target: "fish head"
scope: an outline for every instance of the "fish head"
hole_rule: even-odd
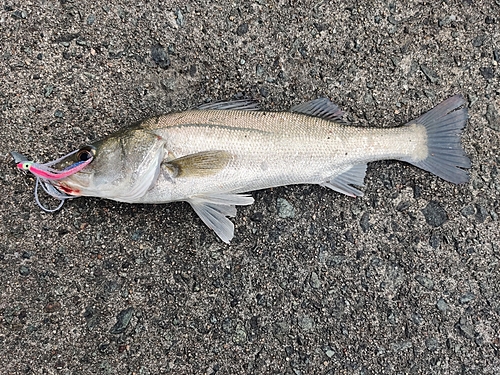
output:
[[[59,171],[71,166],[78,162],[92,158],[91,162],[81,170],[62,179],[50,182],[54,187],[70,196],[93,196],[127,202],[133,202],[137,198],[143,195],[155,181],[159,172],[164,153],[164,139],[144,129],[133,128],[120,131],[91,145],[84,146],[75,153],[62,160],[55,166]]]

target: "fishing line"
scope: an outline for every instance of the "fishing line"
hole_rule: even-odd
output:
[[[34,193],[36,203],[43,211],[48,212],[50,213],[55,212],[62,208],[63,204],[64,204],[65,200],[70,198],[70,196],[63,197],[62,194],[58,196],[55,196],[50,193],[45,185],[47,184],[52,187],[54,186],[50,185],[47,181],[42,181],[42,186],[44,191],[48,194],[58,199],[60,199],[60,203],[59,204],[56,208],[52,209],[50,209],[46,207],[40,202],[38,192],[38,187],[40,183],[41,179],[41,178],[37,176],[36,181]]]

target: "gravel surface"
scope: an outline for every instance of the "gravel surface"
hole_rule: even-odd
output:
[[[496,374],[500,373],[500,223],[500,0],[485,1],[272,1],[113,1],[21,0],[3,2],[0,9],[0,147],[0,369],[1,374]],[[462,139],[473,164],[469,183],[457,187],[410,165],[389,161],[369,164],[364,198],[353,199],[318,186],[292,186],[254,192],[255,204],[239,208],[232,245],[221,243],[186,204],[130,205],[90,198],[71,200],[57,214],[42,213],[33,200],[34,179],[16,169],[7,152],[14,150],[45,163],[140,119],[213,101],[243,98],[257,98],[264,109],[279,110],[325,95],[347,111],[350,122],[362,126],[391,127],[407,122],[459,91],[468,99],[470,118]]]

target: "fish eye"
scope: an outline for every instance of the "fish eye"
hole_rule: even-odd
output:
[[[77,160],[80,161],[87,161],[93,157],[93,153],[88,149],[84,148],[86,149],[81,149],[77,154]]]

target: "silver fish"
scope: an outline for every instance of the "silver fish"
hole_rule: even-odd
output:
[[[122,130],[73,154],[54,166],[60,170],[93,156],[92,162],[82,170],[64,179],[44,182],[51,187],[45,190],[60,199],[68,197],[91,196],[131,203],[165,203],[175,201],[187,201],[207,226],[211,228],[227,244],[234,236],[234,225],[228,218],[236,215],[236,206],[253,204],[254,199],[245,192],[292,184],[317,184],[354,197],[364,195],[356,186],[362,187],[368,162],[387,159],[394,159],[410,163],[453,183],[465,183],[470,176],[463,168],[470,168],[471,164],[461,145],[460,133],[468,120],[464,97],[455,95],[413,121],[396,128],[370,128],[348,125],[344,120],[342,111],[328,99],[321,98],[293,107],[290,112],[275,112],[257,111],[257,106],[248,100],[204,105],[197,109],[154,117]]]

